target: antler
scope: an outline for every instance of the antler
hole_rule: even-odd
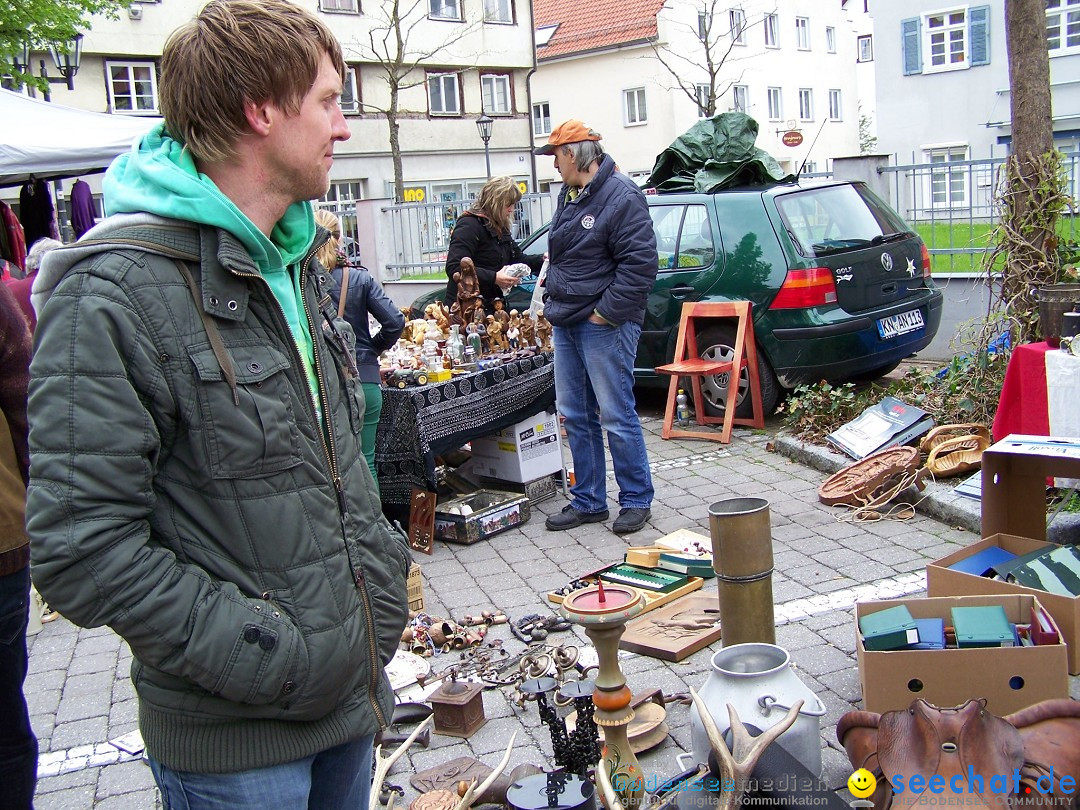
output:
[[[723,791],[717,810],[731,810],[740,804],[749,779],[763,751],[795,722],[803,703],[800,698],[779,722],[755,738],[751,737],[733,705],[727,703],[727,708],[732,732],[734,757],[729,750],[707,707],[695,690],[691,689],[690,693],[708,737],[710,745],[717,757],[721,770],[721,778],[730,775],[734,789],[730,791]]]
[[[508,764],[516,738],[516,732],[514,730],[502,759],[481,785],[477,788],[475,777],[472,781],[465,793],[453,810],[467,810],[471,807],[475,797],[483,794],[495,781],[501,774]]]
[[[420,734],[425,729],[433,722],[434,716],[430,715],[418,725],[405,741],[386,758],[381,757],[382,745],[377,746],[374,753],[375,765],[372,781],[368,810],[379,810],[379,800],[382,784],[394,763],[405,753]]]

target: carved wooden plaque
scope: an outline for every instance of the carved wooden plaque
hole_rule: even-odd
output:
[[[679,661],[720,639],[721,633],[718,597],[713,591],[708,594],[696,594],[684,596],[627,623],[620,645],[621,649],[670,661]]]
[[[410,549],[431,555],[433,548],[436,500],[436,494],[414,487],[411,492],[408,534]]]

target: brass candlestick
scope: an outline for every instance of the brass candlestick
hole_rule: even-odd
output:
[[[622,584],[605,586],[600,582],[595,586],[573,592],[564,599],[561,611],[566,618],[582,626],[597,651],[599,663],[593,696],[595,724],[604,728],[604,742],[601,759],[596,768],[604,770],[625,810],[634,810],[641,806],[644,794],[644,781],[638,761],[629,744],[626,730],[636,713],[629,707],[633,697],[618,662],[618,647],[626,622],[644,609],[645,599],[637,589]]]

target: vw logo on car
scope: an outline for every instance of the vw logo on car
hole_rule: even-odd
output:
[[[883,267],[886,272],[892,271],[893,267],[893,260],[890,254],[886,252],[881,255],[881,262]]]

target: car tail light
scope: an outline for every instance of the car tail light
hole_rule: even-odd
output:
[[[769,309],[786,309],[807,308],[837,303],[837,292],[832,272],[827,268],[819,268],[805,269],[789,269],[786,278],[777,295],[770,305]]]
[[[924,242],[921,246],[922,266],[922,275],[924,279],[929,279],[931,276],[931,264],[930,255]]]

